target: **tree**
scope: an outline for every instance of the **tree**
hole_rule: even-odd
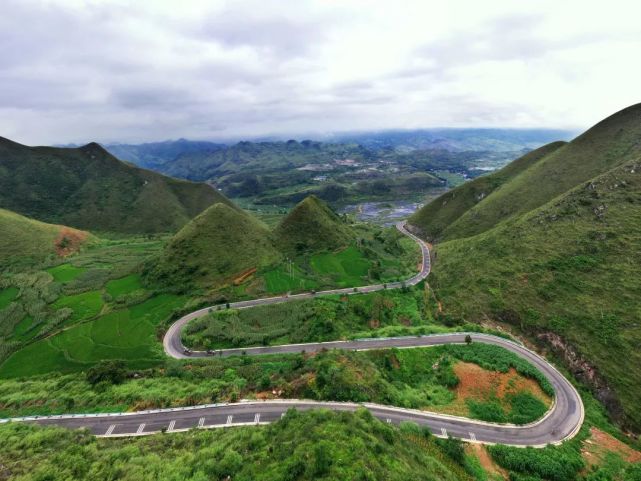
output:
[[[124,362],[120,361],[105,361],[103,360],[88,370],[86,374],[87,381],[93,386],[103,382],[111,384],[120,384],[125,378],[127,373]]]
[[[469,345],[472,343],[472,339],[470,335],[468,333],[465,337],[465,342],[468,346]]]

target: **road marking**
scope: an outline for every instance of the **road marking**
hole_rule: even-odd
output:
[[[387,418],[386,421],[388,424],[391,424],[392,420],[389,418]]]
[[[254,423],[258,424],[260,419],[260,413],[257,413],[255,414]]]
[[[167,429],[168,433],[169,432],[173,431],[175,424],[176,421],[174,420],[172,420],[169,425]]]
[[[205,419],[206,418],[202,417],[199,419],[198,428],[202,428],[204,425]]]
[[[474,442],[476,441],[476,437],[474,433],[470,432],[469,435],[470,433],[470,440]]]
[[[282,413],[281,414],[281,419],[285,417],[286,413],[284,412]]]
[[[447,432],[445,428],[441,428],[442,435],[443,437],[447,437]]]
[[[136,432],[136,434],[142,434],[143,432],[145,427],[145,423],[141,423],[143,424],[140,424]]]
[[[228,415],[227,419],[227,423],[225,424],[229,425],[232,424],[233,415],[232,417],[232,415]]]
[[[110,425],[105,434],[105,436],[108,436],[112,434],[116,426],[117,425],[114,424]]]

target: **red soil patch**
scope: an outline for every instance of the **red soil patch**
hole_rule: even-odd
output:
[[[247,270],[238,275],[237,277],[232,280],[233,284],[237,286],[239,285],[250,277],[257,272],[257,268],[254,267]]]
[[[80,246],[84,243],[88,236],[87,232],[74,229],[67,227],[62,227],[54,243],[56,254],[61,257],[65,257],[79,250]]]
[[[601,464],[604,460],[607,453],[614,453],[618,455],[625,461],[632,463],[636,463],[641,462],[641,452],[637,451],[610,435],[594,427],[590,428],[590,437],[583,442],[582,454],[588,465],[596,465]]]
[[[496,464],[492,459],[484,445],[473,443],[471,443],[466,445],[465,449],[468,455],[473,455],[478,458],[482,468],[492,477],[496,477],[507,480],[509,476],[507,471]]]
[[[463,362],[458,362],[452,367],[460,382],[455,389],[456,398],[452,404],[442,407],[441,411],[459,415],[468,415],[467,399],[479,401],[486,401],[495,398],[502,402],[507,403],[506,396],[513,393],[522,392],[528,392],[544,402],[547,406],[551,405],[552,400],[543,392],[538,383],[534,380],[523,377],[516,370],[512,368],[506,373],[485,370],[476,364]]]

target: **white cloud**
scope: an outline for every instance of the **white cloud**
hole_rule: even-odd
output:
[[[459,0],[448,2],[409,0],[400,2],[355,0],[239,1],[158,1],[6,0],[0,18],[0,134],[30,144],[97,141],[142,141],[181,137],[210,139],[275,134],[317,133],[344,130],[445,126],[585,127],[630,104],[640,101],[641,67],[637,59],[641,46],[640,7],[633,1],[614,0],[606,3],[582,0],[524,2]]]

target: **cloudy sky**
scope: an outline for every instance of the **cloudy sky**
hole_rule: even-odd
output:
[[[641,101],[641,9],[637,1],[553,0],[522,1],[336,0],[161,1],[3,0],[0,16],[0,135],[30,144],[102,141],[140,142],[185,137],[195,139],[228,139],[266,135],[319,136],[327,132],[446,126],[583,128],[628,105]]]

